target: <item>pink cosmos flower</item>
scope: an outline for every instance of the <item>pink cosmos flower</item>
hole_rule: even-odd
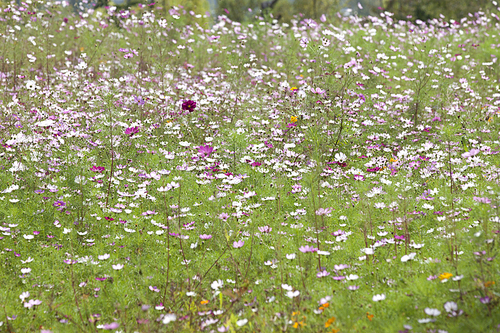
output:
[[[478,154],[481,151],[478,149],[471,149],[471,150],[467,152],[462,154],[461,156],[464,158],[472,157]]]
[[[212,235],[203,234],[199,236],[201,238],[199,239],[207,240],[212,238]]]
[[[325,90],[323,90],[320,88],[311,88],[311,92],[317,94],[321,94],[325,93]]]
[[[103,329],[108,330],[112,330],[117,328],[121,325],[119,323],[115,322],[108,324],[104,324],[103,327],[104,325]]]
[[[325,270],[321,271],[323,272],[318,272],[317,274],[317,278],[325,277],[331,274]]]
[[[235,248],[239,248],[243,247],[244,243],[245,242],[241,240],[237,242],[235,242],[237,241],[233,242],[233,247]]]
[[[331,207],[329,208],[320,208],[316,211],[316,215],[320,216],[330,214],[332,212],[332,208]]]
[[[312,252],[317,252],[318,250],[318,248],[315,248],[311,246],[307,245],[306,246],[302,246],[298,249],[303,253]]]

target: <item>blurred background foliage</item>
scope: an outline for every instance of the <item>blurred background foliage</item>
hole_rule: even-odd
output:
[[[270,15],[284,22],[290,21],[294,15],[302,14],[304,18],[318,19],[324,14],[328,16],[340,12],[344,15],[353,14],[363,16],[376,14],[386,10],[394,13],[394,19],[428,20],[443,15],[448,19],[453,19],[457,20],[468,15],[494,6],[490,0],[371,0],[277,0],[272,9],[262,11],[261,4],[272,1],[256,0],[210,0],[210,6],[216,15],[225,15],[233,20],[241,22],[252,20],[257,15],[263,16]],[[184,3],[188,3],[192,0],[185,0]]]
[[[393,20],[420,20],[424,21],[444,15],[446,19],[458,20],[470,14],[496,7],[493,0],[362,0],[160,0],[155,4],[162,6],[167,11],[176,7],[180,14],[191,13],[207,16],[198,23],[208,23],[208,15],[214,19],[223,14],[233,21],[244,22],[254,21],[257,15],[268,19],[274,18],[282,22],[290,22],[294,17],[318,19],[324,14],[331,20],[339,12],[343,15],[357,15],[361,16],[376,15],[384,11],[394,12]],[[94,0],[98,8],[113,4],[122,9],[145,2],[143,0]],[[68,0],[74,5],[82,0]],[[145,0],[153,2],[155,0]]]
[[[384,9],[394,13],[397,19],[405,19],[409,16],[413,19],[419,19],[423,21],[444,15],[446,18],[458,20],[466,16],[470,13],[472,14],[481,10],[486,10],[487,8],[494,7],[492,1],[488,0],[405,0],[384,0]]]

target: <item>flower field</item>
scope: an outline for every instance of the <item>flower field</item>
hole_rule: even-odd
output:
[[[140,5],[127,10],[114,7],[75,10],[66,2],[27,1],[0,5],[0,245],[0,332],[358,332],[497,332],[500,328],[500,212],[500,69],[500,9],[475,13],[457,21],[445,19],[396,21],[391,13],[381,11],[377,17],[322,17],[317,21],[298,16],[290,24],[258,16],[251,23],[232,22],[226,17],[211,18],[175,7],[167,10],[156,4]]]

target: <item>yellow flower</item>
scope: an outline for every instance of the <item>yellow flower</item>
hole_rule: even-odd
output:
[[[368,319],[371,321],[372,321],[372,320],[374,316],[374,315],[367,312],[366,314]]]
[[[332,325],[335,321],[336,319],[335,317],[331,317],[330,320],[329,318],[325,324],[325,328],[327,328]]]
[[[397,160],[393,158],[391,158],[390,161],[392,163],[397,162]]]
[[[200,304],[204,305],[209,303],[209,301],[208,300],[204,300],[200,302],[202,303]]]
[[[84,51],[84,47],[80,47],[80,52],[83,52]]]
[[[290,90],[293,91],[297,90],[297,87],[291,87]]]
[[[439,275],[439,278],[440,280],[447,279],[451,278],[453,275],[453,274],[445,272],[446,273],[441,273],[443,274]]]
[[[298,118],[296,116],[292,116],[290,121],[293,123],[297,122],[298,120]]]

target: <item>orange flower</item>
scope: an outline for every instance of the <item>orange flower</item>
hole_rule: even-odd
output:
[[[443,274],[439,275],[439,279],[442,280],[451,278],[453,275],[453,274],[445,272],[446,273],[441,273]]]
[[[331,317],[330,320],[329,318],[325,324],[325,328],[327,328],[332,325],[335,321],[336,319],[335,317]]]
[[[372,320],[374,316],[374,315],[367,312],[366,314],[368,319],[371,321],[372,321]]]
[[[290,121],[292,122],[290,123],[294,123],[298,121],[298,118],[296,116],[292,116]]]
[[[207,300],[202,300],[201,303],[201,305],[204,305],[209,303],[209,301]]]
[[[295,322],[293,325],[294,328],[303,327],[307,325],[302,321],[298,322]]]
[[[495,281],[488,281],[484,283],[484,285],[486,288],[490,287],[490,286],[495,284]]]
[[[329,307],[329,303],[326,303],[322,304],[319,308],[320,311],[322,311],[327,308]]]

